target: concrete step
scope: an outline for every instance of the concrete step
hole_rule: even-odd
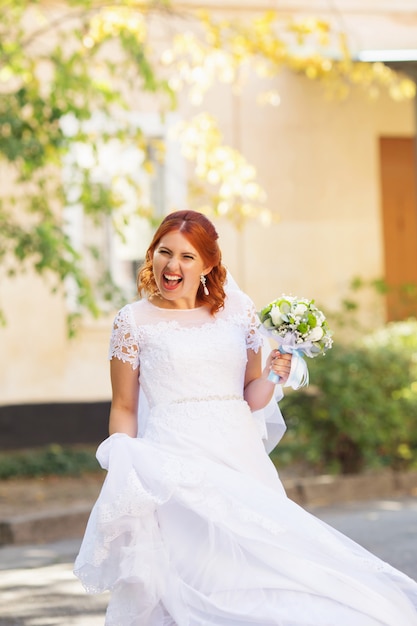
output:
[[[325,476],[285,478],[283,483],[289,498],[305,508],[311,509],[351,502],[361,502],[384,498],[417,497],[417,472],[394,472],[389,469],[365,474],[348,476]],[[9,545],[40,544],[82,537],[94,502],[94,497],[91,502],[80,504],[68,502],[52,509],[50,505],[40,510],[0,518],[0,546]]]

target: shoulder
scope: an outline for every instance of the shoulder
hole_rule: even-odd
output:
[[[235,325],[241,328],[246,340],[246,346],[256,352],[263,346],[263,339],[259,329],[260,321],[254,304],[249,295],[242,291],[238,290],[231,290],[228,295],[225,302],[224,312],[225,318],[229,320]]]
[[[131,304],[126,304],[117,312],[114,318],[113,323],[113,331],[123,326],[130,325],[132,322]]]
[[[141,323],[141,319],[145,316],[146,305],[144,300],[140,300],[130,303],[126,304],[119,310],[115,316],[114,321],[114,326],[121,324],[133,326],[137,326]]]

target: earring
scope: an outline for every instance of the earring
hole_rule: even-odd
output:
[[[209,295],[209,291],[206,285],[206,276],[203,274],[201,274],[200,279],[201,283],[203,286],[203,290],[205,295],[207,296]]]

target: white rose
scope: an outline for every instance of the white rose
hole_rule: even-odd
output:
[[[307,311],[308,307],[307,305],[302,303],[298,303],[293,312],[295,316],[299,316],[301,318],[304,314]]]
[[[270,314],[272,321],[275,326],[279,326],[283,321],[279,307],[275,306],[274,305],[271,309]]]
[[[313,328],[306,338],[308,341],[312,341],[313,342],[318,341],[323,337],[324,333],[323,329],[321,327],[317,326]]]

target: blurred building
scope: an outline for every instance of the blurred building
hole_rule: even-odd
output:
[[[372,100],[361,88],[352,88],[350,95],[342,100],[326,98],[322,84],[285,70],[273,81],[280,100],[278,106],[260,106],[257,97],[261,88],[260,79],[249,75],[238,95],[224,84],[213,87],[197,108],[183,99],[174,119],[184,119],[203,110],[217,116],[227,144],[237,147],[258,170],[258,179],[268,193],[267,205],[278,215],[278,221],[267,226],[250,221],[240,232],[225,220],[217,220],[225,263],[258,307],[284,292],[313,298],[329,311],[336,310],[343,298],[349,297],[349,285],[355,276],[367,281],[382,277],[392,284],[417,283],[417,221],[416,212],[415,103],[411,100],[398,102],[385,93]],[[0,363],[0,404],[4,406],[44,403],[74,403],[107,402],[110,397],[107,350],[113,312],[98,320],[85,320],[75,340],[67,337],[66,318],[70,301],[52,294],[43,280],[29,272],[0,285],[7,326],[0,329],[2,356]],[[292,2],[230,0],[222,3],[208,0],[203,4],[212,11],[234,13],[241,18],[255,9],[274,9],[293,15],[313,14],[336,23],[346,31],[354,55],[379,50],[389,51],[411,49],[416,45],[417,10],[415,1],[355,0]],[[162,213],[168,209],[165,197],[175,198],[178,207],[185,202],[186,167],[173,145],[167,162],[149,189],[149,194],[163,194],[155,199]],[[152,229],[133,225],[129,240],[117,251],[112,243],[113,271],[120,282],[132,280],[134,267],[143,254]],[[381,310],[368,309],[367,315],[376,316],[377,323],[398,316],[398,301],[386,301]],[[166,129],[149,110],[138,111],[153,137],[164,136]],[[73,219],[73,237],[80,236],[80,223]],[[195,5],[192,0],[176,4]]]

